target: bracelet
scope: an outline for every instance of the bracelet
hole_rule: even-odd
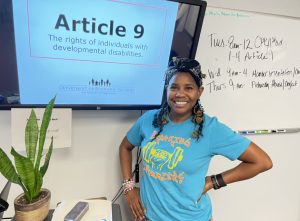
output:
[[[131,179],[123,180],[122,185],[123,186],[127,183],[129,183],[133,181],[133,178],[129,178]]]
[[[218,174],[216,175],[212,175],[210,176],[213,186],[213,187],[215,190],[218,189],[223,188],[221,187],[227,186],[223,179],[222,174]]]
[[[135,188],[135,184],[136,184],[134,180],[131,178],[132,179],[124,180],[123,181],[122,186],[123,190],[123,194],[126,195],[127,193]]]
[[[222,174],[217,174],[216,177],[216,179],[220,187],[221,188],[225,186],[226,186],[228,185],[224,182]]]
[[[220,188],[218,184],[217,183],[216,177],[217,176],[214,175],[210,176],[213,186],[213,187],[215,190]]]
[[[126,195],[127,195],[127,193],[135,188],[136,187],[129,187],[131,188],[127,188],[123,190],[123,194]]]

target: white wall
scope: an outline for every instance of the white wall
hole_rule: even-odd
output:
[[[99,196],[106,196],[111,200],[120,186],[121,179],[118,158],[118,146],[121,140],[131,125],[140,115],[140,111],[73,111],[73,128],[72,147],[68,148],[55,150],[43,185],[52,191],[52,207],[62,199],[77,198],[85,198]],[[295,134],[250,136],[250,138],[267,151],[273,160],[274,169],[251,180],[230,185],[223,189],[216,191],[211,191],[211,196],[213,201],[214,221],[284,221],[282,220],[300,221],[300,178],[299,174],[300,162],[298,158],[300,154],[300,133]],[[300,17],[300,0],[281,1],[277,0],[253,1],[230,1],[208,0],[208,5],[230,8],[237,8],[257,11],[261,10],[271,12],[275,14],[282,14]],[[9,152],[11,141],[10,111],[0,111],[0,146]],[[212,163],[209,173],[218,173],[236,164],[217,157]],[[22,190],[13,184],[9,200],[11,206],[5,216],[11,216],[13,212],[13,200]],[[118,201],[122,207],[123,221],[132,220],[126,202],[122,199]],[[0,176],[0,189],[6,181]]]
[[[300,17],[300,1],[298,0],[288,0],[284,1],[280,0],[234,0],[227,1],[215,0],[207,0],[208,7],[209,6],[220,7],[230,9],[236,9],[257,12],[269,13],[271,14],[282,15],[296,17]]]

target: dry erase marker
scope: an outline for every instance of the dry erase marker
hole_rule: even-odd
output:
[[[252,130],[238,131],[239,134],[248,135],[261,134],[265,134],[282,133],[293,133],[300,132],[300,128],[290,128],[288,129],[270,129],[256,130]]]
[[[251,134],[255,134],[256,132],[252,130],[250,131],[251,130],[247,131],[238,131],[239,134],[247,135]]]
[[[295,133],[300,132],[300,128],[289,128],[285,129],[277,129],[273,130],[274,132],[272,133]]]
[[[267,134],[274,133],[273,130],[269,130],[263,129],[265,130],[256,130],[238,131],[239,134],[248,135],[263,134]]]
[[[257,130],[256,129],[255,134],[269,134],[273,132],[270,130]]]

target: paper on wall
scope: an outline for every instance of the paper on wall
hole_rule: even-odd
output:
[[[54,108],[52,112],[51,120],[49,125],[45,142],[45,150],[49,147],[51,141],[51,137],[53,137],[53,148],[58,148],[71,147],[71,142],[72,120],[72,110],[68,108]],[[32,108],[11,108],[11,132],[12,146],[17,150],[21,151],[26,150],[25,145],[25,136],[24,136],[26,124],[31,112]],[[40,127],[43,115],[44,108],[34,108],[38,121],[39,128]]]

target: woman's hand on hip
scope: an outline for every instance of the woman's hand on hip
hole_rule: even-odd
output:
[[[145,209],[141,201],[140,196],[140,189],[135,187],[134,189],[128,192],[127,193],[125,196],[128,203],[130,207],[135,218],[135,219],[142,220],[145,218],[144,213]]]
[[[213,188],[213,185],[211,180],[209,176],[206,176],[205,180],[205,184],[203,189],[202,194],[204,194],[209,191],[209,190]]]

